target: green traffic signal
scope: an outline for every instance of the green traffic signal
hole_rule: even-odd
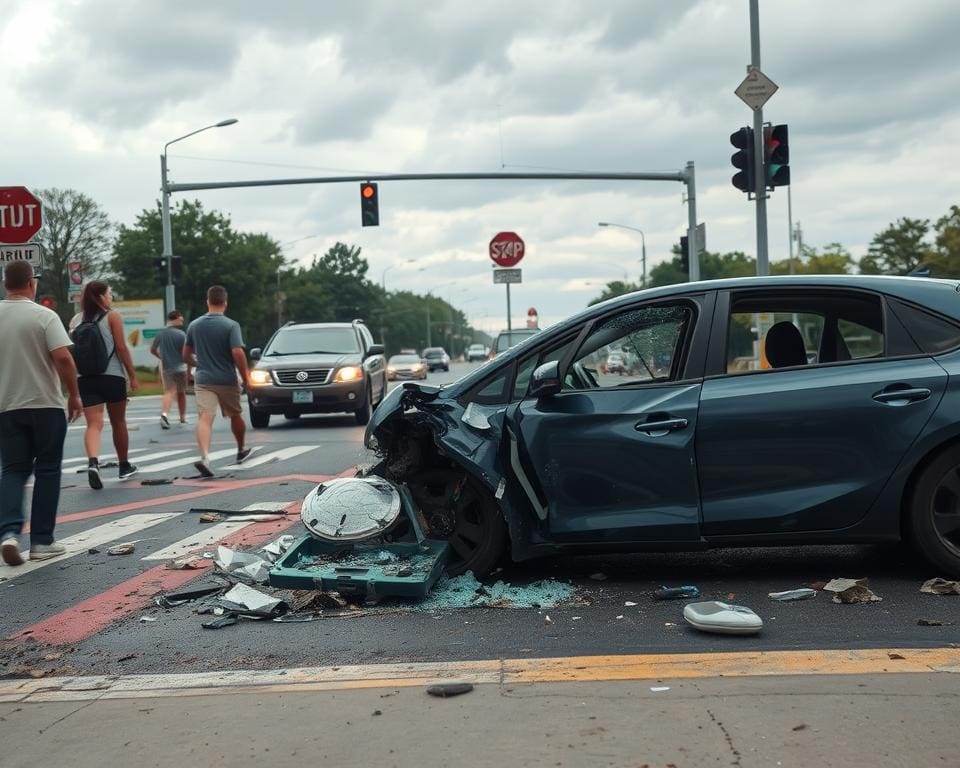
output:
[[[768,125],[764,127],[764,174],[767,187],[772,188],[790,185],[789,148],[789,142],[788,127],[785,123],[777,126]]]

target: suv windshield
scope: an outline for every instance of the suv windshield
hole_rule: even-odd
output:
[[[356,333],[353,328],[295,328],[283,329],[274,336],[264,354],[265,357],[304,354],[347,354],[360,352]]]

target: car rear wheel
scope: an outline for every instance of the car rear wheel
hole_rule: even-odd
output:
[[[260,429],[269,428],[270,414],[268,413],[251,407],[249,411],[250,420],[252,428]]]
[[[365,426],[369,421],[373,411],[372,400],[372,385],[368,380],[366,387],[366,391],[364,397],[364,405],[359,409],[355,411],[355,418],[358,425]]]
[[[448,540],[451,549],[447,572],[453,576],[471,571],[479,577],[487,575],[497,564],[505,551],[507,540],[506,527],[501,513],[491,494],[473,477],[454,470],[440,469],[420,472],[411,478],[408,484],[428,526],[428,535]]]
[[[925,558],[938,567],[943,574],[956,578],[960,577],[960,446],[956,446],[943,452],[930,463],[919,477],[913,491],[909,507],[909,530],[914,544]]]

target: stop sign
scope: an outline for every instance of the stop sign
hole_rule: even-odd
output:
[[[512,267],[521,261],[524,255],[525,246],[523,241],[515,232],[500,232],[489,242],[489,256],[499,267]]]
[[[42,226],[42,209],[40,201],[24,187],[0,187],[0,243],[19,244],[28,242],[35,236]]]

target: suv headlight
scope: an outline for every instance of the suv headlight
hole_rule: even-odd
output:
[[[335,376],[335,381],[340,382],[349,382],[359,380],[362,376],[362,370],[356,366],[347,366],[340,369]]]
[[[252,385],[265,385],[271,382],[270,372],[266,370],[254,369],[249,372],[249,383]]]

